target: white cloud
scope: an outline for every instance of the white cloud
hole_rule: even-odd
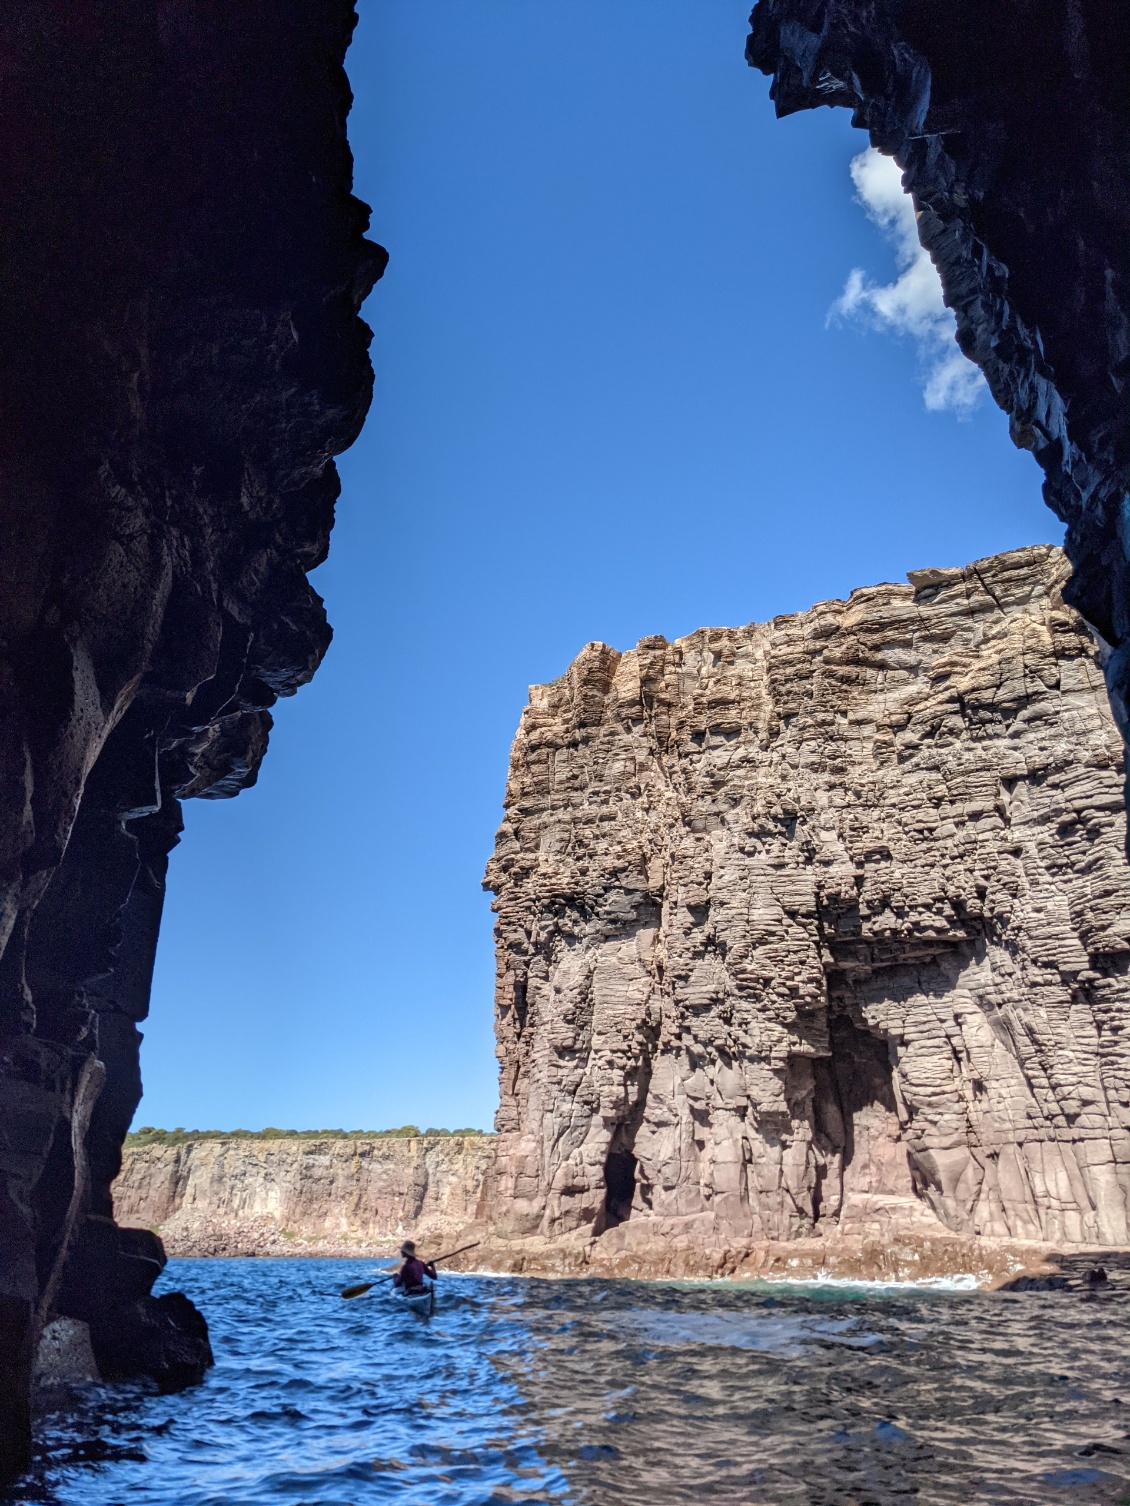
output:
[[[956,322],[953,313],[945,307],[938,275],[919,239],[912,200],[902,187],[900,170],[894,160],[870,147],[852,159],[851,174],[860,203],[893,246],[900,275],[890,284],[876,284],[858,267],[850,272],[843,291],[829,312],[829,321],[838,317],[857,319],[886,332],[915,338],[923,365],[924,402],[929,411],[954,411],[960,419],[970,416],[986,384],[978,368],[964,356],[955,341]]]

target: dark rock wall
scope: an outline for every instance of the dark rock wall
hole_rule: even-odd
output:
[[[353,197],[345,123],[351,97],[342,64],[356,16],[349,0],[73,0],[64,7],[12,0],[0,13],[0,207],[4,237],[0,279],[0,1305],[0,1479],[27,1462],[29,1377],[40,1327],[53,1312],[86,1320],[106,1375],[146,1371],[168,1386],[199,1375],[208,1360],[206,1335],[187,1304],[147,1295],[165,1257],[155,1237],[115,1228],[109,1190],[140,1089],[137,1023],[145,1018],[169,850],[177,841],[183,797],[227,798],[254,782],[271,724],[269,706],[310,679],[331,638],[320,599],[305,574],[325,557],[339,483],[332,457],[356,438],[370,399],[369,332],[356,311],[385,264],[384,252],[364,239],[369,211]]]
[[[1130,446],[1130,26],[1122,0],[760,0],[752,14],[747,59],[773,78],[772,94],[779,116],[822,105],[846,105],[875,147],[896,157],[919,212],[920,237],[939,270],[947,301],[956,313],[959,345],[983,370],[995,400],[1009,414],[1013,440],[1032,452],[1045,472],[1044,499],[1067,525],[1066,549],[1076,571],[1067,596],[1115,650],[1105,668],[1115,713],[1125,736],[1130,698],[1130,593],[1124,513]]]

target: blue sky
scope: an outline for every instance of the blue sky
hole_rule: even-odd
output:
[[[496,1100],[491,915],[479,882],[500,816],[510,742],[531,684],[553,678],[593,638],[625,649],[642,636],[765,619],[925,565],[952,565],[1024,543],[1062,540],[1062,530],[1041,502],[1036,464],[1009,444],[1005,420],[985,395],[967,417],[927,409],[923,393],[939,356],[934,334],[898,336],[899,275],[915,271],[888,204],[861,205],[850,163],[867,145],[840,110],[774,120],[766,80],[743,63],[749,0],[363,0],[350,64],[357,188],[392,259],[365,312],[375,331],[376,400],[362,439],[342,461],[344,492],[329,562],[315,574],[337,636],[316,681],[281,707],[259,786],[230,803],[188,803],[186,836],[174,856],[143,1064],[146,1091],[137,1122],[174,1127],[490,1126]]]

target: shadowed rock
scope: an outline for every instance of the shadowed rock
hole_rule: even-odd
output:
[[[208,1359],[206,1333],[186,1302],[147,1296],[165,1258],[156,1237],[114,1227],[109,1189],[140,1090],[137,1023],[145,1017],[169,851],[181,831],[180,798],[225,798],[254,782],[271,723],[269,707],[312,676],[331,634],[305,573],[324,559],[339,485],[332,457],[355,439],[370,399],[369,332],[356,313],[385,259],[363,236],[369,213],[350,193],[351,163],[344,130],[350,97],[342,62],[355,19],[351,0],[128,0],[114,7],[78,0],[63,9],[16,0],[0,16],[4,261],[0,276],[0,887],[0,1479],[28,1459],[28,1383],[39,1331],[53,1312],[87,1322],[103,1373],[152,1373],[163,1385],[198,1377]]]
[[[773,76],[772,95],[779,116],[823,105],[847,107],[878,149],[896,157],[918,212],[920,237],[938,269],[962,350],[981,367],[1017,445],[1031,451],[1045,472],[1044,500],[1067,525],[1066,550],[1075,570],[1065,594],[1115,650],[1104,666],[1116,717],[1125,737],[1130,699],[1130,586],[1123,507],[1130,456],[1130,58],[1122,0],[761,0],[753,10],[747,56],[752,65]]]

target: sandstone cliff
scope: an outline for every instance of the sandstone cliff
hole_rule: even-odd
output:
[[[495,1153],[493,1136],[458,1136],[367,1139],[278,1140],[212,1139],[177,1145],[127,1146],[113,1191],[115,1215],[120,1223],[157,1229],[171,1255],[391,1255],[404,1237],[414,1237],[430,1253],[459,1244],[461,1232],[487,1215],[486,1196]]]
[[[339,487],[333,457],[356,437],[370,399],[369,333],[356,311],[386,259],[364,236],[369,211],[352,196],[344,57],[355,19],[352,0],[126,0],[120,4],[12,0],[0,9],[3,252],[0,335],[0,1482],[29,1459],[29,1381],[39,1332],[53,1313],[87,1324],[104,1375],[200,1376],[209,1357],[202,1323],[186,1301],[148,1296],[164,1258],[157,1239],[113,1225],[109,1188],[140,1092],[137,1023],[145,1018],[169,851],[178,838],[182,797],[227,798],[254,781],[271,725],[269,707],[310,679],[330,639],[322,604],[305,575],[325,557]],[[183,1359],[171,1370],[159,1356],[166,1338]]]
[[[755,1268],[764,1261],[907,1271],[978,1263],[994,1240],[1103,1245],[1130,1239],[1130,878],[1124,858],[1123,763],[1094,638],[1061,596],[1069,567],[1060,551],[1041,546],[864,590],[761,625],[700,631],[674,643],[651,637],[626,654],[591,643],[557,683],[533,688],[513,749],[503,822],[486,881],[497,897],[497,1031],[501,1076],[495,1228],[512,1264],[583,1263],[628,1271]]]
[[[1045,473],[1044,499],[1067,525],[1066,551],[1075,568],[1067,596],[1116,650],[1105,665],[1116,717],[1130,731],[1130,583],[1123,506],[1130,452],[1130,63],[1123,0],[1019,0],[1014,5],[952,0],[757,0],[746,58],[773,79],[772,94],[779,116],[822,106],[846,106],[876,148],[896,157],[918,210],[920,236],[939,271],[947,302],[956,313],[959,345],[982,369],[1016,444],[1031,451]]]

